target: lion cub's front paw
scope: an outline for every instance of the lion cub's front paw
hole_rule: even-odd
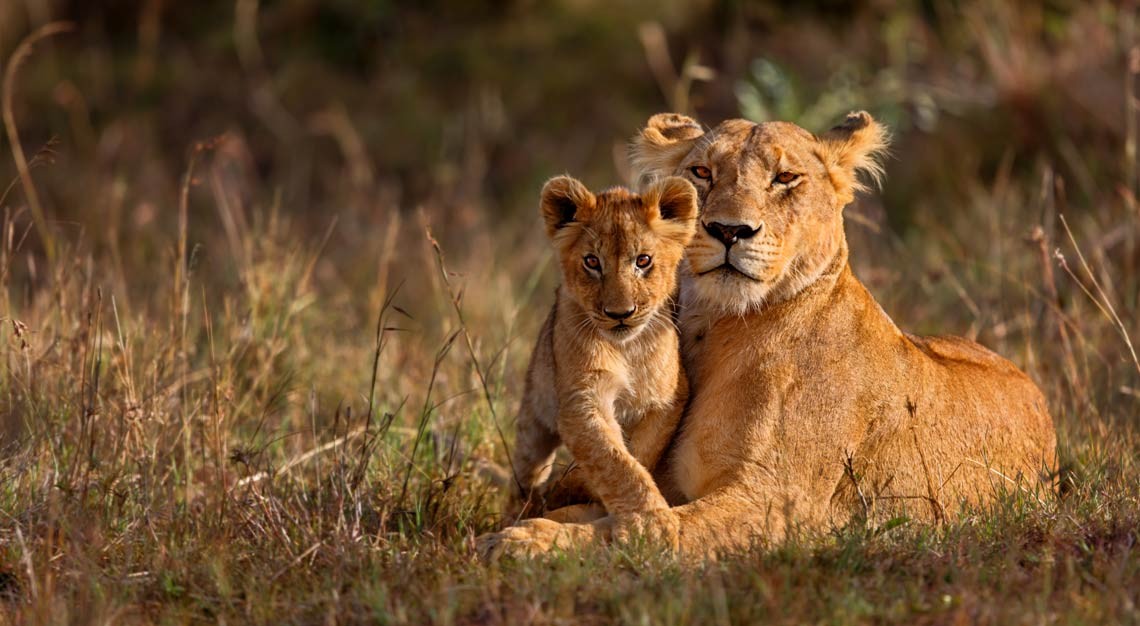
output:
[[[597,500],[590,488],[584,471],[579,467],[574,467],[546,483],[542,490],[542,499],[548,510],[552,510],[572,505],[592,502]]]
[[[536,518],[523,521],[517,525],[506,528],[498,532],[484,534],[476,539],[476,549],[480,558],[488,563],[503,557],[514,558],[532,558],[546,553],[557,547],[567,547],[569,536],[564,525],[550,520]]]
[[[512,496],[504,506],[502,512],[502,522],[504,528],[526,519],[541,516],[544,508],[537,497],[525,498]]]
[[[650,511],[616,517],[613,533],[614,540],[621,544],[625,544],[641,540],[656,546],[663,546],[674,552],[678,551],[679,545],[680,524],[676,514],[670,508]]]

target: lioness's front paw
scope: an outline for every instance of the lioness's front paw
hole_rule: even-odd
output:
[[[476,548],[480,558],[488,562],[494,561],[504,556],[511,558],[525,557],[530,558],[544,554],[556,547],[569,547],[570,535],[565,525],[542,518],[528,519],[498,532],[484,534],[476,539]]]
[[[613,532],[613,537],[616,542],[623,544],[638,540],[643,540],[653,545],[666,547],[675,553],[679,547],[680,524],[676,514],[670,509],[660,509],[640,513],[618,516],[615,520]]]

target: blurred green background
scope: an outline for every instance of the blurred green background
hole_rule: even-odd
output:
[[[970,191],[961,180],[992,181],[1004,168],[1014,175],[1029,174],[1042,160],[1054,164],[1076,198],[1091,204],[1120,193],[1108,180],[1130,180],[1133,161],[1124,158],[1126,50],[1122,40],[1131,37],[1132,12],[1113,2],[896,1],[779,3],[723,1],[608,2],[581,0],[543,2],[286,0],[225,2],[8,0],[0,6],[0,52],[6,56],[32,27],[56,18],[75,22],[75,32],[56,37],[24,67],[14,104],[25,145],[42,145],[55,136],[58,164],[43,176],[58,175],[73,184],[52,186],[51,213],[59,220],[97,183],[72,176],[77,163],[97,163],[100,175],[132,174],[124,205],[147,201],[177,182],[170,172],[135,166],[185,157],[192,143],[226,133],[240,140],[243,163],[260,194],[281,194],[282,206],[291,212],[368,221],[377,201],[407,210],[424,203],[479,202],[491,220],[527,215],[543,178],[571,171],[596,186],[620,181],[623,145],[650,113],[683,108],[710,125],[729,117],[791,120],[820,132],[852,108],[866,108],[895,128],[897,141],[882,202],[893,228],[905,232],[917,211],[951,212]]]
[[[819,133],[853,109],[867,109],[892,128],[894,139],[885,188],[860,198],[847,212],[855,269],[905,328],[968,334],[1010,354],[1035,341],[1026,327],[1006,323],[1039,296],[1043,269],[1025,237],[1039,225],[1050,249],[1060,243],[1057,213],[1065,213],[1125,311],[1137,305],[1136,74],[1140,69],[1133,5],[1102,1],[1009,2],[992,0],[769,3],[728,1],[458,1],[238,0],[231,2],[8,0],[0,5],[0,56],[8,58],[25,35],[52,21],[67,21],[73,30],[40,41],[12,79],[13,120],[33,167],[51,235],[89,257],[127,310],[165,284],[174,261],[180,184],[195,155],[199,156],[189,195],[191,264],[215,305],[239,284],[256,293],[244,271],[257,251],[241,250],[252,232],[285,249],[320,249],[313,289],[345,315],[337,328],[363,332],[393,285],[405,282],[401,304],[430,329],[442,303],[438,281],[422,279],[435,263],[423,233],[430,226],[458,271],[492,295],[471,314],[505,321],[529,301],[530,288],[553,284],[535,210],[537,189],[551,175],[569,172],[598,187],[627,181],[626,144],[650,114],[668,110],[688,112],[710,126],[729,117],[791,120]],[[27,259],[12,266],[9,281],[28,295],[44,283],[39,237],[33,231],[18,248]],[[18,186],[6,199],[20,234],[31,224]],[[0,181],[17,176],[12,159],[2,159]],[[528,312],[520,321],[524,337],[534,322]],[[506,332],[500,323],[489,330],[501,342]],[[1046,304],[1031,303],[1038,321]]]
[[[819,133],[852,109],[867,109],[892,128],[894,139],[884,189],[862,196],[846,213],[856,271],[902,326],[921,332],[953,332],[976,338],[1032,368],[1046,309],[1074,305],[1070,283],[1051,298],[1044,274],[1051,250],[1064,244],[1058,215],[1064,212],[1110,294],[1125,312],[1137,309],[1138,276],[1135,82],[1140,66],[1133,4],[1101,1],[1008,2],[991,0],[768,3],[728,1],[603,2],[591,0],[488,2],[445,0],[415,3],[290,0],[222,2],[10,0],[0,5],[0,55],[8,59],[25,36],[52,21],[66,21],[72,30],[41,40],[11,78],[14,128],[33,163],[49,236],[90,259],[88,278],[109,287],[124,310],[147,313],[176,265],[180,186],[193,161],[188,222],[189,267],[211,308],[221,307],[236,287],[260,294],[250,266],[275,267],[283,250],[319,251],[308,287],[337,313],[337,332],[364,334],[395,284],[426,345],[447,333],[446,306],[425,231],[430,228],[457,271],[484,296],[469,303],[492,345],[531,333],[554,278],[534,210],[542,180],[568,171],[596,188],[627,181],[626,144],[651,113],[685,111],[711,126],[729,117],[791,120]],[[17,184],[3,204],[12,212],[20,260],[5,271],[20,308],[28,308],[46,282],[41,241]],[[1128,383],[1102,351],[1091,367],[1105,366],[1105,392]],[[1088,345],[1120,346],[1110,324],[1089,331]],[[2,159],[0,181],[17,178],[14,161]]]

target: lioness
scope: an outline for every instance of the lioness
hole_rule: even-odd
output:
[[[662,484],[688,503],[669,510],[674,519],[662,525],[660,513],[640,524],[668,536],[677,524],[681,550],[698,556],[743,549],[756,540],[780,540],[792,526],[816,529],[862,517],[907,516],[937,520],[955,515],[964,504],[986,504],[1003,490],[1048,491],[1056,465],[1054,428],[1040,390],[1010,362],[969,340],[951,337],[918,337],[901,332],[850,270],[841,210],[861,187],[858,174],[881,175],[878,159],[887,146],[887,132],[865,112],[856,112],[819,137],[791,123],[729,120],[706,132],[691,118],[676,114],[654,115],[633,142],[634,167],[648,180],[667,175],[684,175],[696,185],[701,201],[700,229],[687,251],[691,275],[682,278],[682,350],[692,398],[670,455],[672,484]],[[530,553],[606,538],[637,520],[602,519],[585,525],[532,520],[500,532],[494,552]]]
[[[530,361],[518,423],[518,437],[512,464],[516,474],[518,505],[534,496],[532,491],[549,477],[556,447],[564,441],[584,477],[587,491],[597,497],[612,516],[668,509],[650,474],[673,435],[689,392],[679,356],[679,339],[670,304],[676,290],[676,273],[696,228],[697,196],[692,183],[672,176],[650,186],[639,196],[623,188],[612,188],[595,195],[576,179],[562,175],[549,181],[542,190],[540,206],[547,233],[558,253],[562,278],[554,304],[539,335]],[[572,520],[591,513],[589,508],[569,507],[549,514],[555,519]]]

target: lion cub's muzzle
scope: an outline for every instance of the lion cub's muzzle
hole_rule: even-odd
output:
[[[651,315],[646,315],[649,311],[636,306],[631,306],[627,309],[616,311],[608,307],[603,309],[604,317],[595,316],[595,324],[603,334],[612,340],[622,341],[630,339],[640,332]]]
[[[628,305],[630,306],[616,307],[613,308],[607,307],[603,309],[604,314],[609,318],[614,320],[623,321],[628,320],[635,313],[637,309],[636,305]]]

